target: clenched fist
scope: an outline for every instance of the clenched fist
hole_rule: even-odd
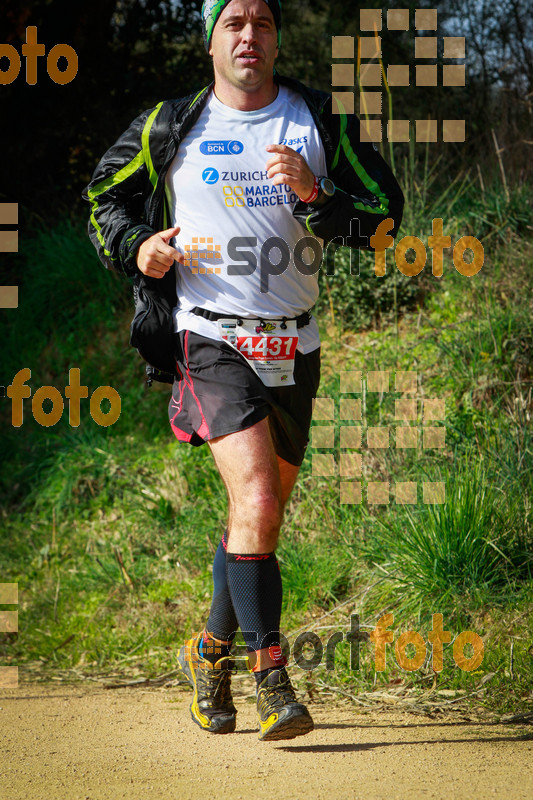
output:
[[[137,253],[137,266],[142,273],[150,277],[161,278],[168,272],[174,261],[184,264],[184,255],[175,248],[169,245],[169,241],[181,231],[180,227],[174,227],[155,234],[148,238],[141,244]]]
[[[266,146],[267,151],[276,154],[266,162],[268,178],[272,178],[275,185],[288,184],[301,200],[305,200],[312,194],[315,183],[315,176],[302,155],[286,145],[274,145]]]

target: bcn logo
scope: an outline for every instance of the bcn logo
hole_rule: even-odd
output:
[[[244,146],[242,142],[235,140],[219,140],[215,141],[202,141],[199,148],[201,153],[205,155],[239,155],[244,151]]]
[[[75,78],[78,70],[78,57],[76,51],[70,46],[66,44],[56,44],[49,52],[47,58],[47,71],[50,78],[56,83],[62,85],[69,83]],[[22,46],[22,54],[26,59],[26,82],[31,85],[37,84],[37,58],[46,54],[45,45],[37,43],[37,26],[27,26],[26,31],[26,42]],[[8,59],[9,65],[7,69],[0,69],[0,85],[7,85],[12,83],[19,75],[21,68],[21,59],[15,47],[9,44],[0,44],[0,63],[3,57]],[[64,58],[67,63],[66,69],[60,71],[58,64],[59,58]]]

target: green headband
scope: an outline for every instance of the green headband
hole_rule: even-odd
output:
[[[203,33],[206,50],[209,52],[214,28],[225,7],[232,1],[230,0],[204,0],[202,10]],[[263,0],[268,6],[272,13],[278,34],[278,47],[281,46],[281,0]]]

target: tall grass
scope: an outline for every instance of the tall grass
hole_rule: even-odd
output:
[[[444,504],[422,506],[418,514],[407,509],[391,518],[380,520],[380,530],[363,551],[368,558],[384,564],[391,579],[398,583],[411,602],[420,606],[432,602],[439,608],[460,605],[471,610],[509,585],[510,579],[519,576],[526,566],[527,554],[523,553],[523,563],[515,566],[509,556],[509,548],[512,538],[514,519],[512,504],[489,479],[481,463],[473,453],[471,458],[461,460],[446,477],[446,500]]]
[[[126,281],[104,269],[96,258],[84,224],[73,225],[68,221],[53,229],[42,228],[36,230],[30,242],[24,242],[21,254],[25,264],[20,269],[20,304],[15,315],[2,315],[0,322],[0,334],[2,338],[2,363],[6,376],[23,366],[29,366],[35,373],[35,377],[44,382],[71,363],[86,361],[87,350],[105,350],[107,345],[105,333],[116,329],[117,318],[131,302],[131,292]],[[100,341],[94,339],[96,329],[101,337]]]
[[[318,318],[325,329],[322,395],[340,399],[339,373],[344,370],[417,370],[425,397],[446,397],[446,448],[443,452],[391,449],[365,453],[364,487],[369,480],[445,480],[447,502],[443,505],[396,506],[340,505],[338,479],[313,478],[310,457],[306,458],[287,512],[278,552],[284,579],[284,631],[315,626],[325,615],[346,630],[351,612],[359,609],[369,626],[386,607],[400,611],[407,624],[430,611],[445,613],[450,624],[465,621],[491,641],[484,671],[504,671],[511,632],[514,637],[516,705],[532,685],[526,671],[530,624],[533,539],[531,531],[532,447],[530,427],[532,326],[528,295],[530,245],[497,233],[482,272],[470,280],[450,268],[439,283],[428,274],[424,303],[420,302],[420,283],[390,268],[385,279],[375,279],[370,256],[367,276],[320,275],[328,284]],[[6,383],[23,365],[32,367],[32,389],[47,382],[63,389],[71,366],[78,366],[89,389],[108,383],[120,391],[123,411],[119,421],[108,429],[98,428],[82,405],[81,427],[71,429],[66,412],[55,428],[45,429],[32,420],[28,400],[22,429],[9,426],[9,408],[3,407],[7,444],[1,469],[2,485],[0,579],[19,582],[21,636],[0,641],[0,658],[43,672],[65,670],[67,677],[126,671],[151,676],[172,671],[178,640],[205,620],[211,593],[210,564],[225,522],[226,494],[207,449],[175,445],[167,422],[168,387],[144,388],[143,365],[126,340],[131,309],[129,287],[101,269],[81,227],[38,234],[39,265],[27,256],[27,294],[10,329],[3,327],[8,357]],[[462,179],[445,193],[429,180],[410,178],[408,205],[405,234],[430,235],[427,212],[445,218],[445,232],[467,233],[479,200]],[[338,670],[328,680],[344,690],[368,689],[376,679],[368,649],[359,674],[351,671],[346,648],[339,647]],[[395,426],[393,393],[367,395],[367,420]],[[492,226],[491,207],[502,209],[502,221],[515,214],[511,192],[510,204],[492,196],[481,209]],[[50,304],[46,269],[52,277],[59,313]],[[449,680],[459,687],[476,678],[460,675]],[[393,668],[378,680],[400,680]]]

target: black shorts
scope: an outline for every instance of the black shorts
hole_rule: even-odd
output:
[[[189,331],[178,332],[176,358],[181,378],[174,381],[169,409],[170,424],[177,439],[198,446],[211,439],[248,428],[268,416],[275,451],[285,461],[298,466],[303,462],[312,414],[312,400],[316,397],[320,376],[320,347],[307,355],[295,352],[295,386],[266,387],[241,355],[225,342],[214,340]]]

